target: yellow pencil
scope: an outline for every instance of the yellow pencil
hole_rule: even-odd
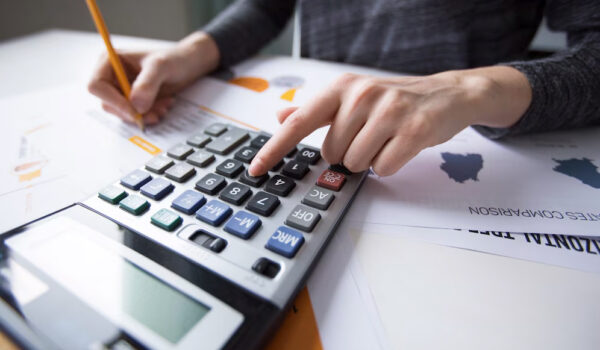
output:
[[[129,99],[131,88],[126,74],[120,59],[113,47],[111,43],[109,33],[101,13],[97,5],[95,0],[86,0],[89,9],[98,31],[102,37],[107,48],[109,60],[112,66],[124,96]],[[145,128],[141,114],[135,114],[135,121],[138,126],[143,132]]]

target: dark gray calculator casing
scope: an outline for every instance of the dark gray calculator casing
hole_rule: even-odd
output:
[[[295,180],[296,186],[287,197],[279,197],[281,203],[269,217],[259,216],[262,222],[260,228],[247,240],[225,232],[222,224],[217,227],[201,222],[192,215],[179,214],[184,220],[174,232],[168,232],[150,223],[150,217],[161,208],[171,209],[172,200],[186,190],[194,189],[194,184],[206,174],[214,173],[216,166],[226,159],[230,159],[237,150],[247,145],[260,133],[249,131],[249,138],[225,155],[215,154],[216,160],[206,167],[195,167],[196,174],[183,183],[172,182],[176,188],[168,195],[159,201],[146,198],[150,204],[150,209],[140,216],[135,216],[95,196],[48,217],[14,230],[2,236],[4,244],[10,255],[10,244],[5,244],[15,235],[27,234],[31,227],[38,227],[55,216],[66,216],[90,227],[166,269],[200,289],[226,304],[243,316],[243,322],[221,343],[224,348],[250,349],[261,346],[279,323],[293,300],[304,284],[362,183],[366,177],[367,173],[346,174],[346,182],[340,191],[334,193],[335,197],[327,210],[318,210],[322,217],[310,233],[302,232],[305,242],[293,258],[287,258],[265,248],[266,243],[278,227],[283,225],[292,210],[315,184],[320,174],[330,166],[322,159],[310,166],[308,174],[302,180]],[[220,252],[214,252],[190,240],[198,230],[204,230],[227,241],[227,247]],[[258,273],[251,268],[260,258],[266,258],[280,265],[280,271],[272,278]],[[139,346],[154,347],[130,332],[126,336]],[[235,211],[244,210],[247,200],[239,206],[227,203]],[[264,191],[264,184],[259,188],[251,187],[253,194],[260,190]],[[217,194],[213,196],[205,195],[208,201],[219,198]],[[240,175],[227,180],[228,184],[239,179]],[[281,168],[269,175],[280,174]],[[136,193],[130,189],[123,187],[128,193]],[[113,186],[122,187],[117,180]],[[155,173],[152,177],[161,177]]]

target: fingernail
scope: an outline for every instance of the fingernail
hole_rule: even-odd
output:
[[[255,176],[260,175],[261,168],[259,163],[258,165],[257,163],[258,161],[254,159],[249,167],[248,171],[251,176]]]

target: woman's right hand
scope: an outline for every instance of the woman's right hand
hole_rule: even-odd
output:
[[[134,116],[138,113],[142,114],[144,123],[148,125],[156,124],[166,113],[173,101],[173,95],[201,76],[217,68],[219,60],[219,51],[213,39],[208,35],[202,32],[195,32],[182,40],[172,47],[164,50],[133,52],[122,51],[118,52],[132,86],[129,100],[123,95],[107,55],[102,56],[91,80],[88,85],[88,90],[102,100],[102,108],[106,111],[119,117],[127,122],[134,123]]]

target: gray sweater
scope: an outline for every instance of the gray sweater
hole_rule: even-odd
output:
[[[569,128],[600,124],[600,1],[568,0],[373,0],[298,0],[301,19],[301,56],[368,66],[401,72],[429,74],[447,70],[468,68],[500,64],[512,66],[522,72],[528,78],[533,90],[532,103],[518,123],[509,129],[501,129],[478,126],[477,130],[492,138],[513,134]],[[221,66],[229,66],[254,54],[267,43],[278,35],[292,15],[296,0],[240,0],[229,7],[204,28],[214,39],[221,52]],[[569,49],[542,59],[526,60],[529,45],[544,15],[551,29],[567,32]]]

